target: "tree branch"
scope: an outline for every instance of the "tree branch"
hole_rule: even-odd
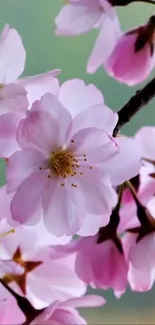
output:
[[[113,136],[116,136],[120,129],[128,122],[133,118],[133,116],[145,106],[149,103],[149,101],[155,97],[155,78],[154,78],[141,90],[137,91],[135,95],[118,111],[118,117],[119,115],[118,121],[113,133]]]

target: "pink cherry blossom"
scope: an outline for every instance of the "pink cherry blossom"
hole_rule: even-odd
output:
[[[89,296],[83,296],[78,298],[74,298],[61,302],[57,301],[45,309],[38,317],[33,320],[31,324],[33,325],[38,324],[38,322],[42,324],[55,324],[60,325],[62,324],[69,325],[75,324],[80,325],[87,324],[84,318],[81,317],[75,308],[84,307],[96,307],[101,306],[105,304],[105,299],[99,296],[91,295]]]
[[[79,104],[82,110],[73,119],[71,118],[74,88],[72,88],[70,99],[68,97],[68,110],[60,104],[59,97],[65,105],[65,96],[68,92],[73,82],[62,85],[62,91],[59,91],[58,97],[51,94],[44,95],[41,100],[35,102],[27,118],[21,121],[18,132],[18,142],[22,150],[15,153],[9,160],[7,167],[8,192],[12,192],[16,191],[11,203],[11,211],[13,219],[22,223],[35,224],[38,220],[39,216],[43,214],[44,221],[48,229],[52,232],[58,235],[66,234],[71,235],[79,231],[82,226],[85,213],[93,215],[105,215],[108,223],[112,207],[116,204],[116,194],[112,187],[112,184],[117,185],[134,174],[136,174],[140,167],[140,154],[133,139],[124,138],[112,139],[112,132],[118,116],[105,106],[100,104],[91,106],[92,94],[91,95],[88,108],[86,104],[88,102],[89,90],[97,92],[93,86],[85,87],[78,81],[73,81],[83,87],[83,93],[79,93]],[[123,170],[121,163],[126,158],[126,166]],[[132,159],[128,160],[129,149],[132,153]],[[87,108],[83,108],[81,104],[84,96],[85,100],[83,106]],[[77,108],[73,106],[73,112]]]
[[[71,0],[62,8],[59,14],[56,18],[56,34],[66,36],[71,36],[87,32],[95,28],[99,28],[99,34],[92,52],[88,61],[87,70],[89,73],[93,73],[106,61],[108,57],[111,53],[121,32],[118,19],[114,9],[107,0]]]
[[[105,67],[110,75],[121,82],[128,84],[130,87],[143,81],[148,77],[155,65],[154,39],[154,28],[152,28],[153,24],[154,24],[153,19],[150,18],[149,22],[147,24],[130,31],[126,33],[119,39],[114,48],[106,63],[105,62]]]
[[[110,239],[106,240],[101,243],[98,242],[99,235],[95,235],[79,239],[65,246],[60,246],[56,247],[56,252],[60,254],[69,254],[76,253],[76,260],[75,269],[79,277],[86,283],[91,285],[96,288],[105,289],[113,288],[115,294],[118,298],[125,292],[127,285],[127,275],[128,267],[122,252],[120,252],[114,241]],[[53,257],[53,251],[52,254]]]
[[[61,302],[74,297],[78,297],[85,293],[86,288],[82,281],[77,276],[75,272],[75,256],[51,259],[51,250],[48,245],[52,245],[52,238],[46,238],[47,232],[43,227],[30,227],[18,226],[13,234],[4,237],[0,246],[0,256],[3,261],[8,261],[9,264],[12,259],[13,267],[13,273],[12,271],[3,275],[3,280],[14,290],[21,295],[25,295],[36,309],[42,309],[57,300]],[[16,272],[15,274],[15,262],[19,269],[21,265],[24,269],[24,273]],[[54,238],[54,246],[56,242]]]

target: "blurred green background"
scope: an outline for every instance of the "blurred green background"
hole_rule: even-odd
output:
[[[0,0],[0,29],[6,22],[16,28],[20,34],[27,52],[27,60],[24,75],[33,75],[57,68],[61,68],[63,71],[60,77],[61,81],[72,78],[82,78],[88,83],[94,83],[104,94],[106,104],[114,110],[118,110],[142,85],[134,88],[130,88],[124,85],[120,84],[109,78],[102,68],[96,74],[92,75],[86,74],[86,63],[96,36],[96,30],[88,34],[72,38],[55,37],[54,32],[54,20],[64,2],[61,0]],[[113,296],[111,292],[101,292],[107,298],[108,303],[105,307],[95,310],[85,311],[81,313],[88,319],[89,324],[132,324],[155,324],[155,295],[154,291],[140,294],[128,291],[120,300],[116,300]],[[117,10],[122,26],[124,30],[145,22],[153,12],[154,6],[142,3],[138,3]],[[151,102],[149,106],[142,111],[133,119],[131,123],[124,128],[124,132],[129,135],[133,134],[141,125],[155,125],[155,102]],[[0,180],[2,185],[4,181],[3,164],[1,164]]]

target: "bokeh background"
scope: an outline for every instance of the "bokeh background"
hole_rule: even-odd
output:
[[[94,83],[104,94],[106,104],[114,110],[118,110],[143,84],[138,87],[134,87],[130,88],[124,85],[118,83],[106,75],[102,68],[95,75],[90,75],[86,74],[86,63],[96,36],[96,31],[80,36],[72,38],[55,37],[54,32],[54,20],[64,2],[63,0],[0,0],[0,29],[6,22],[17,29],[21,36],[27,52],[27,60],[24,75],[33,75],[57,68],[61,68],[63,71],[60,77],[61,82],[72,78],[82,78],[88,83]],[[89,324],[155,324],[155,291],[139,294],[128,291],[119,301],[114,298],[112,292],[99,292],[106,297],[108,302],[105,307],[94,310],[85,310],[81,313],[86,316]],[[153,14],[154,6],[143,3],[136,3],[117,10],[123,30],[125,30],[144,22]],[[134,134],[137,129],[143,125],[155,125],[155,102],[152,102],[133,119],[131,123],[124,128],[123,132],[129,135]],[[0,181],[2,185],[4,181],[4,169],[3,162],[1,162],[0,169]],[[105,30],[106,34],[109,31]]]

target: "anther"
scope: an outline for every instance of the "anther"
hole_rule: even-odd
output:
[[[86,154],[84,154],[83,157],[86,157]]]
[[[90,166],[89,169],[92,169],[94,167]]]
[[[61,184],[62,188],[64,185],[62,182]]]
[[[74,143],[74,140],[71,140],[71,143]]]
[[[39,166],[39,170],[42,170],[42,168],[43,167]]]
[[[46,177],[51,178],[51,176],[49,175]]]
[[[81,175],[83,175],[82,171],[80,174]]]
[[[86,157],[84,160],[85,161],[87,161]]]

